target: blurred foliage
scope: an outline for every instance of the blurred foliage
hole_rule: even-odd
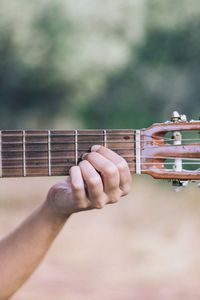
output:
[[[17,32],[16,31],[15,23],[10,26],[6,26],[1,30],[0,39],[0,95],[1,103],[0,116],[2,127],[20,126],[23,120],[27,120],[36,119],[39,124],[43,124],[53,116],[55,116],[59,111],[60,106],[63,101],[69,102],[71,91],[71,87],[57,66],[58,60],[66,59],[70,47],[66,38],[66,28],[70,27],[65,15],[63,15],[61,7],[54,4],[42,9],[31,21],[30,32],[24,41],[19,43],[16,39]]]
[[[82,126],[111,128],[142,127],[158,121],[163,121],[170,116],[172,110],[179,110],[194,118],[198,118],[200,81],[200,39],[199,35],[200,25],[200,10],[197,2],[184,0],[177,1],[148,0],[150,1],[108,0],[103,6],[101,1],[79,0],[75,3],[71,0],[63,1],[44,0],[31,2],[14,0],[11,2],[0,0],[1,7],[0,14],[0,128],[37,127],[54,126],[60,119],[81,120]]]
[[[137,56],[126,65],[120,72],[112,74],[107,80],[107,86],[94,100],[85,112],[87,114],[88,126],[100,127],[104,126],[113,127],[132,127],[134,123],[137,127],[147,126],[156,121],[161,121],[170,116],[170,112],[177,109],[188,114],[192,117],[199,117],[198,112],[200,97],[200,38],[199,34],[200,28],[200,24],[199,20],[192,20],[180,28],[176,28],[172,30],[167,29],[148,29],[144,43],[137,48],[133,47],[133,52],[137,51]]]

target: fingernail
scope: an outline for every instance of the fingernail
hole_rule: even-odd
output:
[[[89,153],[84,153],[82,156],[82,160],[84,160],[88,154]]]
[[[91,147],[91,151],[98,151],[99,150],[101,146],[99,145],[95,145]]]

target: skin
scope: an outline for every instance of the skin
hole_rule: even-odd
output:
[[[127,164],[125,160],[114,152],[102,146],[94,145],[90,153],[84,155],[83,159],[78,166],[73,166],[70,170],[70,175],[65,181],[59,182],[52,187],[49,191],[45,202],[40,206],[22,223],[11,233],[3,238],[0,242],[0,300],[8,300],[17,291],[30,276],[39,265],[54,240],[70,216],[74,213],[85,210],[97,209],[101,209],[107,204],[115,203],[123,196],[127,195],[130,190],[131,184],[131,175]]]

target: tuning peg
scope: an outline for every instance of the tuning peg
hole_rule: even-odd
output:
[[[175,110],[172,114],[171,119],[172,122],[175,122],[179,120],[180,118],[180,114],[176,111]]]
[[[174,122],[182,121],[185,122],[187,121],[187,119],[186,115],[182,114],[180,114],[176,111],[175,110],[172,114],[171,121]]]
[[[186,187],[188,185],[189,181],[174,180],[172,182],[172,187],[173,185],[174,189],[175,192],[179,192],[180,191],[182,187]]]
[[[187,120],[187,119],[186,115],[182,114],[181,116],[180,114],[180,120],[186,122]]]

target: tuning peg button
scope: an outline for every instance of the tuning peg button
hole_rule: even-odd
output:
[[[179,192],[182,187],[186,187],[188,185],[189,181],[174,180],[173,179],[172,184],[174,188],[174,191],[177,192]]]

